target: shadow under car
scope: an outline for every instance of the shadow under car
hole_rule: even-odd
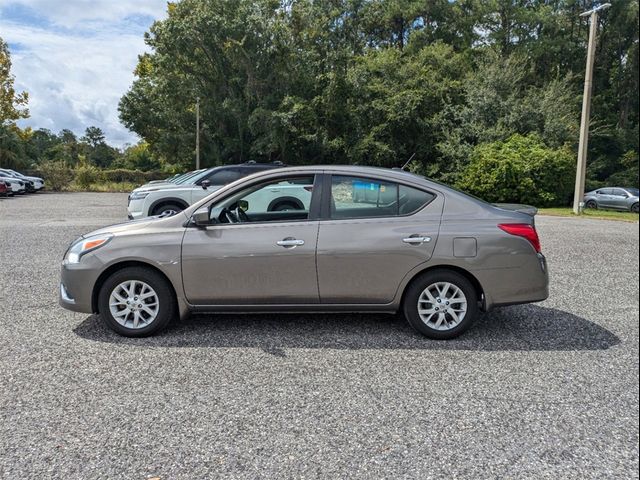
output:
[[[168,329],[155,336],[139,339],[122,337],[108,329],[96,315],[89,316],[73,330],[77,335],[89,340],[141,347],[199,347],[222,348],[258,348],[276,355],[284,355],[284,350],[294,348],[345,349],[399,349],[432,350],[507,351],[562,351],[607,349],[620,343],[620,339],[610,331],[595,323],[567,312],[535,305],[521,305],[498,309],[484,315],[460,338],[444,341],[430,340],[415,332],[401,316],[380,314],[247,314],[194,315],[185,320],[173,322]]]

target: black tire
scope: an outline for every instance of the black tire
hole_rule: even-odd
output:
[[[179,212],[185,209],[183,207],[176,204],[166,204],[164,205],[160,205],[154,208],[152,215],[160,215],[164,213],[165,212]]]
[[[596,201],[592,200],[589,200],[585,205],[586,208],[591,209],[598,209],[598,205]]]
[[[455,338],[462,334],[472,325],[479,315],[478,298],[476,290],[470,281],[464,276],[454,271],[442,269],[428,272],[414,279],[405,292],[402,308],[405,318],[414,329],[429,338],[442,340]],[[454,327],[448,330],[438,330],[427,325],[420,317],[418,310],[418,301],[421,295],[426,288],[438,282],[448,282],[459,288],[466,298],[467,310],[463,319]]]
[[[152,269],[141,267],[127,267],[112,274],[103,284],[99,292],[98,305],[101,318],[108,327],[121,335],[129,337],[145,337],[153,334],[165,328],[174,317],[176,313],[177,307],[174,291],[165,278],[160,274]],[[109,298],[113,290],[120,284],[129,280],[137,280],[148,284],[156,293],[159,305],[157,316],[149,325],[136,329],[126,327],[117,322],[109,310]]]
[[[636,203],[632,205],[631,210],[632,213],[639,213],[639,203]]]
[[[282,211],[299,210],[303,209],[300,206],[291,202],[284,201],[276,204],[272,207],[271,211]]]

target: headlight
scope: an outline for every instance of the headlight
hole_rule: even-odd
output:
[[[67,262],[73,264],[79,263],[83,255],[89,252],[97,249],[103,246],[110,241],[113,236],[112,234],[103,234],[81,239],[73,244],[68,251],[66,257]]]
[[[130,200],[140,200],[146,198],[149,194],[149,192],[135,192],[130,195]]]

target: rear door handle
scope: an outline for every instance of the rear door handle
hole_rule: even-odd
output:
[[[282,240],[276,242],[277,245],[280,246],[287,248],[290,248],[303,245],[305,244],[304,240],[297,239],[290,237],[289,237]]]
[[[402,239],[403,242],[406,243],[414,245],[418,245],[423,243],[427,243],[431,241],[431,237],[425,236],[412,235],[412,236],[407,237]]]

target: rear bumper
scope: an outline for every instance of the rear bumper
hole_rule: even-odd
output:
[[[545,256],[540,253],[535,255],[531,255],[523,265],[513,268],[509,268],[478,270],[473,272],[476,277],[483,287],[485,298],[485,308],[488,312],[495,307],[543,301],[549,297],[549,276],[547,262]]]

